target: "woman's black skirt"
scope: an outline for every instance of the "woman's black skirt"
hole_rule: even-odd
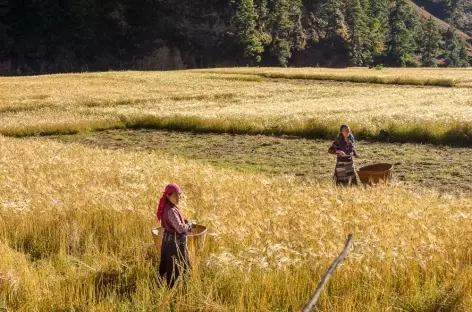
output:
[[[161,259],[159,269],[159,273],[162,279],[164,279],[169,287],[173,287],[177,279],[182,275],[186,273],[191,266],[187,246],[187,234],[172,233],[164,232],[161,250]]]

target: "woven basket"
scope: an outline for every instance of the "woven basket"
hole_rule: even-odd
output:
[[[363,167],[357,170],[358,176],[362,183],[370,185],[381,183],[388,183],[391,178],[393,170],[393,165],[386,163],[380,163]]]
[[[203,252],[207,229],[204,225],[196,225],[192,230],[187,236],[187,246],[191,257],[195,257]],[[156,247],[159,255],[160,255],[161,248],[164,231],[165,230],[161,227],[152,229],[152,234],[154,241]]]

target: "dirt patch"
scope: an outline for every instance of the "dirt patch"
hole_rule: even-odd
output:
[[[294,175],[302,179],[316,180],[325,183],[332,179],[335,162],[334,156],[328,154],[327,150],[331,142],[324,140],[314,140],[286,137],[215,134],[199,134],[144,130],[110,130],[86,135],[54,136],[48,138],[68,142],[77,142],[88,145],[113,149],[135,149],[160,150],[172,155],[178,155],[191,159],[201,160],[217,166],[249,172],[262,172],[268,174]],[[472,156],[471,149],[440,146],[408,144],[374,143],[360,141],[356,145],[361,158],[356,159],[356,167],[381,162],[395,163],[395,179],[411,185],[434,188],[441,192],[459,193],[472,191]]]

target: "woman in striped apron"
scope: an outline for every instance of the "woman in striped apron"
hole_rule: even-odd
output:
[[[191,266],[187,246],[187,235],[193,228],[195,224],[185,220],[178,206],[181,196],[181,188],[176,184],[168,184],[158,205],[157,218],[164,230],[164,233],[161,250],[161,257],[159,269],[159,273],[162,279],[164,279],[169,287],[173,287],[176,281],[182,274],[186,273]]]
[[[353,157],[358,157],[354,143],[354,138],[350,130],[349,126],[344,124],[340,128],[340,132],[332,144],[328,151],[331,154],[335,154],[337,157],[337,161],[334,174],[334,178],[337,185],[346,185],[357,184],[356,174],[354,166]]]

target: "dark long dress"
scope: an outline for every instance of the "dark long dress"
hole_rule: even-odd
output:
[[[187,234],[166,233],[165,232],[161,249],[161,261],[159,267],[159,273],[161,278],[165,279],[168,286],[173,287],[177,279],[183,274],[187,272],[190,267],[190,263],[187,246],[186,247],[187,238]]]
[[[179,233],[173,225],[169,217],[169,209],[177,209],[180,221],[185,224],[185,222],[177,207],[169,204],[165,206],[161,223],[165,230],[164,233],[161,250],[161,258],[159,268],[159,274],[169,287],[173,287],[178,278],[186,273],[191,267],[187,246],[187,233],[186,229],[183,233]]]

